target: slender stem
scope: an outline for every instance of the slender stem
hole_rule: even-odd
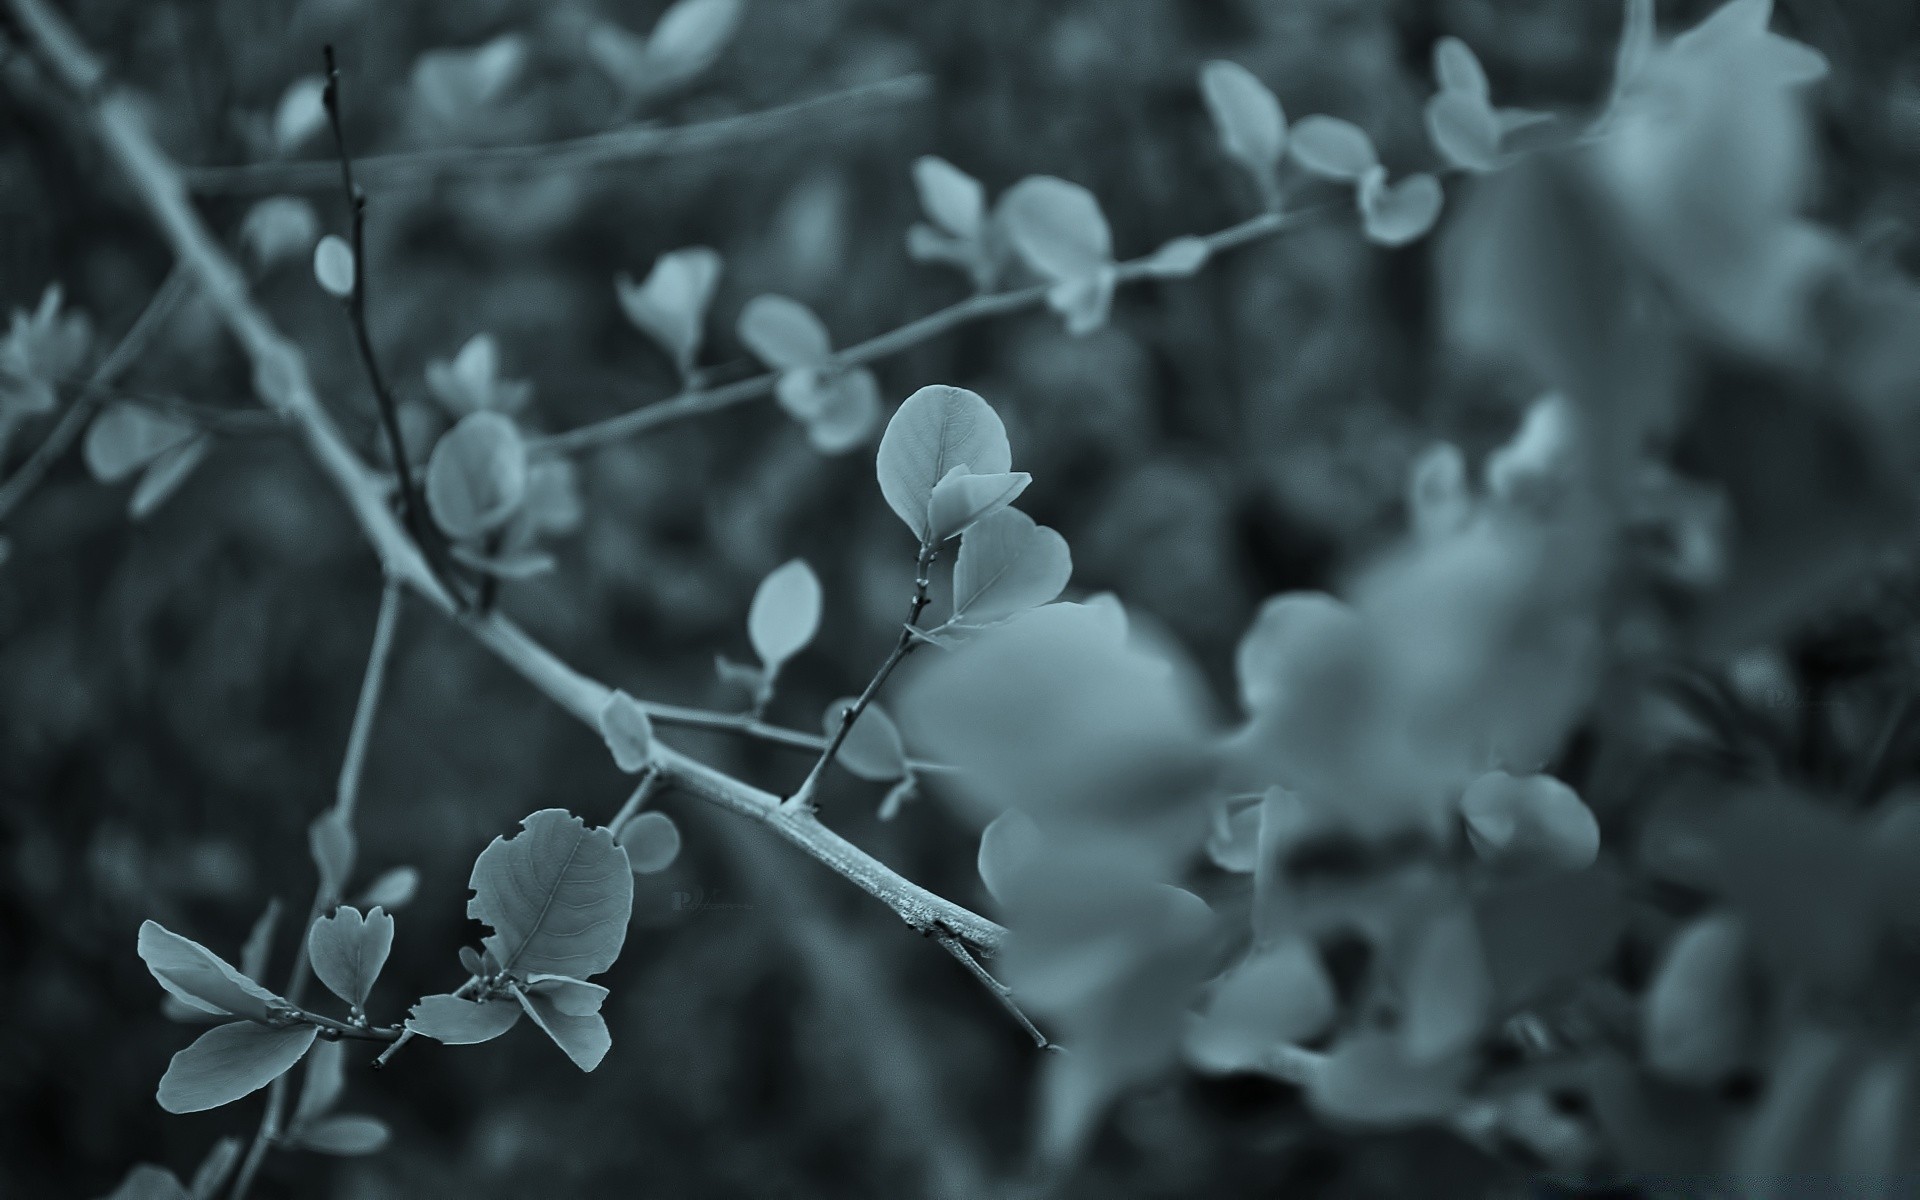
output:
[[[568,454],[633,437],[678,420],[709,414],[772,394],[781,375],[776,370],[712,389],[695,389],[575,429],[529,442],[529,449],[544,454]],[[899,353],[968,324],[1041,306],[1050,288],[1043,284],[1006,292],[972,296],[836,353],[827,365],[842,368],[867,364]],[[1329,205],[1283,213],[1263,213],[1201,238],[1210,254],[1228,251],[1274,235],[1332,211]],[[1126,283],[1156,278],[1148,256],[1119,265],[1116,281]]]
[[[663,782],[663,775],[652,763],[643,768],[636,786],[626,801],[606,826],[609,832],[616,840],[625,824],[638,814]]]
[[[340,1038],[370,1041],[393,1042],[403,1033],[399,1026],[360,1026],[341,1021],[296,1007],[294,1015],[299,1021],[313,1025],[324,1033],[330,1033]]]
[[[789,728],[761,720],[752,712],[722,712],[647,701],[636,701],[655,723],[739,735],[794,749],[821,753],[829,740],[827,736]],[[927,760],[909,759],[906,764],[917,774],[936,774],[955,770],[950,764]]]
[[[42,481],[47,473],[77,440],[100,405],[105,402],[114,383],[138,360],[190,290],[189,275],[177,266],[172,269],[125,334],[94,369],[77,398],[26,461],[0,487],[0,522],[4,520]]]
[[[361,157],[359,176],[372,187],[426,184],[451,176],[474,178],[517,174],[556,174],[607,165],[710,151],[758,141],[847,128],[847,118],[917,103],[932,95],[931,77],[915,74],[865,84],[757,111],[677,126],[639,124],[563,140],[533,144],[439,148]],[[250,194],[324,189],[334,176],[335,166],[330,160],[299,161],[185,168],[182,174],[189,188],[201,195]]]
[[[383,587],[371,648],[337,785],[335,809],[343,822],[351,823],[356,810],[367,750],[382,694],[386,671],[392,655],[403,596],[402,589],[396,581],[388,580]]]
[[[783,803],[787,808],[806,809],[813,807],[812,799],[821,779],[841,748],[858,718],[872,702],[891,674],[920,641],[916,634],[917,622],[929,600],[930,570],[938,547],[930,540],[923,543],[917,558],[915,588],[908,615],[896,644],[856,700],[843,711],[839,722],[821,754],[798,789]]]
[[[1001,1006],[1015,1019],[1042,1050],[1060,1050],[1059,1046],[1048,1039],[1019,1006],[1008,987],[985,969],[962,939],[943,929],[935,934],[936,940],[980,982],[996,999]]]

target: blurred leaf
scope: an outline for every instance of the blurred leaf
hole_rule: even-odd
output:
[[[515,988],[513,994],[519,1004],[535,1022],[567,1055],[582,1071],[590,1072],[598,1066],[610,1048],[611,1040],[604,1019],[597,1013],[574,1015],[562,1011],[552,999]]]
[[[818,578],[805,560],[793,559],[777,568],[761,581],[751,602],[747,620],[749,639],[756,653],[769,671],[774,671],[808,645],[816,635],[821,619],[823,596]]]
[[[1671,942],[1649,988],[1643,1006],[1642,1043],[1649,1068],[1664,1077],[1681,1083],[1709,1084],[1725,1078],[1740,1063],[1752,1025],[1751,1006],[1746,994],[1745,939],[1739,920],[1724,911],[1700,917],[1683,928]]]
[[[1471,48],[1460,39],[1445,35],[1436,41],[1433,53],[1433,67],[1436,80],[1445,92],[1476,98],[1484,102],[1490,100],[1490,85],[1484,69]]]
[[[129,512],[133,520],[144,520],[182,486],[214,446],[212,435],[203,432],[180,444],[166,450],[148,466],[130,497]]]
[[[1366,1126],[1404,1126],[1442,1119],[1466,1101],[1462,1091],[1467,1065],[1463,1058],[1443,1058],[1427,1064],[1416,1064],[1408,1058],[1399,1040],[1386,1032],[1364,1030],[1342,1037],[1310,1078],[1306,1096],[1314,1111],[1324,1118]]]
[[[928,536],[935,542],[944,541],[965,531],[977,521],[997,512],[1011,504],[1031,482],[1031,476],[1024,472],[973,474],[966,464],[954,466],[933,489],[929,504],[930,524]]]
[[[258,202],[249,210],[240,227],[240,240],[247,248],[258,268],[264,270],[309,253],[320,235],[319,219],[310,202],[296,196],[275,196]]]
[[[831,336],[822,322],[807,306],[784,296],[767,294],[754,297],[748,302],[738,320],[736,335],[746,347],[768,366],[782,371],[818,366],[832,355]]]
[[[1505,1010],[1537,1000],[1591,972],[1611,956],[1623,929],[1626,915],[1621,880],[1597,867],[1497,885],[1473,897],[1481,944],[1494,988],[1496,1009]]]
[[[416,59],[411,78],[412,88],[425,114],[433,120],[460,128],[479,118],[517,79],[528,55],[526,40],[517,34],[504,34],[481,45],[462,49],[447,48],[430,50]]]
[[[626,851],[634,874],[653,874],[665,870],[677,859],[681,846],[681,836],[677,826],[665,813],[647,810],[632,817],[620,830],[618,842]]]
[[[670,252],[657,259],[643,283],[637,284],[624,272],[616,278],[616,293],[627,319],[666,350],[683,376],[691,373],[702,342],[704,324],[722,269],[722,256],[708,247],[696,246]]]
[[[1405,177],[1397,184],[1388,186],[1384,168],[1375,167],[1364,174],[1358,192],[1358,202],[1367,236],[1374,242],[1391,247],[1406,245],[1422,237],[1432,228],[1440,213],[1444,197],[1438,181],[1431,175],[1422,174]]]
[[[285,1002],[198,943],[169,931],[150,919],[140,927],[138,945],[140,957],[163,988],[181,1002],[207,1013],[240,1016],[252,1021],[264,1021],[275,1008],[284,1007]]]
[[[484,1043],[500,1036],[513,1027],[521,1017],[521,1008],[515,1003],[502,999],[477,1002],[451,995],[444,994],[424,997],[411,1008],[405,1028],[453,1046]]]
[[[1417,457],[1409,473],[1407,504],[1414,533],[1419,538],[1439,538],[1461,531],[1471,518],[1473,505],[1464,456],[1458,447],[1449,442],[1439,442],[1431,446]]]
[[[1237,63],[1217,59],[1206,64],[1201,71],[1201,90],[1224,153],[1238,162],[1264,187],[1268,186],[1285,150],[1287,133],[1285,117],[1278,99],[1255,75]]]
[[[1098,274],[1112,263],[1111,233],[1094,195],[1082,186],[1052,176],[1030,176],[1016,183],[1001,199],[1000,211],[1013,246],[1035,271],[1056,283],[1079,281]]]
[[[482,411],[464,417],[436,443],[429,460],[426,479],[426,501],[437,523],[453,538],[474,538],[499,528],[511,519],[526,495],[528,475],[526,446],[512,420],[498,413]]]
[[[132,1168],[116,1189],[102,1200],[200,1200],[195,1196],[191,1196],[173,1173],[161,1167],[150,1164],[141,1164]]]
[[[91,344],[91,325],[85,314],[63,310],[64,291],[58,284],[49,284],[32,314],[14,309],[7,336],[0,344],[0,440],[13,419],[51,411],[57,404],[56,386],[75,375]]]
[[[1011,450],[1001,418],[979,394],[963,388],[935,384],[918,390],[900,405],[889,422],[878,449],[876,469],[881,491],[892,509],[925,545],[931,538],[930,507],[933,492],[955,467],[965,465],[971,473],[989,475],[1011,472]]]
[[[1018,509],[1004,508],[975,523],[963,536],[954,571],[953,622],[981,625],[1055,600],[1072,577],[1071,553],[1064,538],[1050,528],[1040,526]]]
[[[330,809],[312,822],[309,828],[309,850],[319,872],[322,896],[336,898],[342,895],[357,862],[357,840],[351,828],[337,810]]]
[[[271,948],[282,906],[278,897],[272,897],[256,921],[243,945],[240,956],[239,971],[249,979],[263,978],[267,972]]]
[[[294,1111],[293,1123],[296,1127],[322,1116],[334,1109],[344,1092],[346,1042],[321,1038],[309,1054],[302,1074],[301,1089]]]
[[[1600,831],[1595,817],[1576,792],[1558,779],[1540,774],[1517,777],[1499,770],[1482,775],[1467,786],[1459,802],[1473,848],[1481,860],[1505,866],[1557,871],[1582,869],[1595,862],[1600,844]]]
[[[315,921],[309,933],[309,956],[315,974],[328,989],[357,1010],[363,1008],[370,990],[383,968],[390,952],[394,930],[394,918],[377,907],[364,916],[355,907],[342,905],[331,915]]]
[[[1118,278],[1117,270],[1107,267],[1094,270],[1089,274],[1063,280],[1053,285],[1047,292],[1047,306],[1064,318],[1067,331],[1073,336],[1083,336],[1100,328],[1105,324]]]
[[[849,772],[864,780],[884,782],[902,778],[908,771],[904,746],[898,729],[883,708],[876,703],[870,703],[851,727],[836,756],[836,761]],[[836,732],[844,715],[855,703],[855,697],[845,697],[828,704],[823,717],[823,726],[829,739]]]
[[[1751,795],[1730,807],[1714,824],[1720,880],[1761,956],[1777,971],[1790,978],[1806,978],[1836,988],[1858,983],[1870,966],[1877,934],[1870,873],[1860,868],[1868,853],[1861,831],[1845,817],[1809,803],[1779,795]]]
[[[215,1142],[208,1150],[194,1176],[189,1189],[193,1200],[213,1200],[224,1186],[242,1157],[243,1143],[236,1137],[223,1137]]]
[[[1294,160],[1310,172],[1337,180],[1358,181],[1379,164],[1376,151],[1369,136],[1357,126],[1343,119],[1317,114],[1303,118],[1295,124],[1288,144]]]
[[[84,445],[84,455],[89,469],[97,480],[109,484],[118,483],[170,450],[183,446],[194,439],[197,430],[190,422],[135,404],[115,403],[102,410],[89,426]]]
[[[510,551],[490,556],[465,545],[456,544],[450,548],[450,554],[459,562],[476,570],[504,580],[523,581],[547,574],[556,569],[557,563],[552,554],[531,550]]]
[[[315,246],[313,264],[315,278],[323,290],[340,299],[347,299],[353,294],[355,283],[355,263],[352,249],[345,240],[336,235],[330,234],[321,238]]]
[[[1029,871],[1045,854],[1045,837],[1032,818],[1019,809],[1009,808],[993,819],[982,832],[977,855],[977,870],[990,895],[1001,904],[1007,904],[1015,880]]]
[[[702,73],[715,62],[733,35],[743,10],[742,0],[677,0],[658,20],[646,44],[646,59],[649,67],[666,80],[678,82]]]
[[[500,377],[498,346],[491,334],[479,333],[470,338],[451,361],[431,360],[425,372],[429,390],[447,412],[457,419],[472,413],[489,410],[507,414],[516,413],[525,408],[532,396],[532,384],[524,380],[505,380]]]
[[[1401,1033],[1405,1055],[1410,1063],[1423,1064],[1439,1061],[1466,1048],[1478,1037],[1491,1014],[1491,986],[1474,923],[1467,909],[1441,912],[1425,925],[1405,969]]]
[[[275,110],[273,121],[273,139],[277,150],[282,154],[289,154],[327,125],[327,116],[324,103],[325,80],[320,75],[311,75],[295,80],[284,92]]]
[[[1304,938],[1292,937],[1253,950],[1216,982],[1202,1014],[1186,1033],[1187,1056],[1201,1069],[1221,1073],[1262,1069],[1277,1048],[1310,1039],[1325,1031],[1337,1014],[1337,996],[1317,948]]]
[[[319,1153],[340,1156],[362,1156],[377,1153],[389,1143],[391,1135],[386,1124],[377,1118],[358,1114],[343,1114],[324,1118],[297,1128],[290,1139],[296,1147]]]
[[[621,950],[632,905],[632,874],[625,855],[605,829],[592,829],[564,810],[550,807],[523,819],[523,832],[510,838],[497,837],[477,858],[469,884],[474,892],[467,914],[494,929],[483,942],[502,967],[517,974],[553,974],[585,978],[609,969]]]
[[[420,881],[420,872],[412,866],[399,866],[382,873],[356,899],[357,906],[363,909],[381,907],[390,912],[396,911],[411,903],[417,894]]]
[[[1485,99],[1457,91],[1444,91],[1432,96],[1425,108],[1426,127],[1433,145],[1450,165],[1476,172],[1492,171],[1498,165],[1503,132],[1499,117]]]
[[[1182,278],[1196,274],[1209,260],[1211,253],[1208,243],[1200,237],[1181,236],[1166,242],[1140,265],[1142,269],[1156,278]]]
[[[624,691],[614,691],[598,715],[599,729],[619,769],[624,772],[633,773],[643,770],[651,761],[653,748],[653,732],[651,722],[643,708]]]
[[[985,210],[984,190],[980,182],[943,159],[928,155],[915,160],[913,177],[923,211],[946,233],[963,240],[977,239],[981,234]]]
[[[868,369],[833,370],[805,367],[784,371],[776,385],[776,398],[781,407],[805,427],[811,445],[821,454],[834,455],[846,452],[867,441],[880,416],[880,403],[877,380]]]
[[[215,1027],[174,1055],[158,1086],[157,1099],[163,1110],[178,1114],[204,1111],[233,1102],[267,1085],[295,1065],[311,1047],[318,1032],[311,1024],[274,1028],[245,1021],[237,1021]]]

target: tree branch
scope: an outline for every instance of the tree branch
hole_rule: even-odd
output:
[[[536,173],[547,174],[710,151],[823,129],[844,130],[852,119],[925,100],[932,92],[930,76],[914,74],[857,86],[749,113],[677,126],[642,124],[559,141],[521,145],[444,148],[366,156],[360,160],[361,178],[370,186],[427,185],[445,177],[478,177]],[[203,196],[322,190],[334,176],[334,164],[328,160],[184,168],[183,175],[190,189]]]
[[[265,403],[299,423],[314,457],[346,501],[389,575],[459,622],[507,664],[592,730],[612,689],[575,671],[501,615],[462,613],[386,503],[383,482],[351,449],[316,396],[301,351],[276,329],[251,296],[242,276],[192,207],[177,167],[153,142],[134,99],[105,84],[102,68],[45,0],[6,0],[57,76],[86,101],[93,124],[113,160],[254,365],[254,385]],[[656,755],[669,783],[692,795],[760,822],[888,906],[910,926],[924,933],[942,925],[989,955],[1003,945],[1003,927],[908,880],[803,813],[781,811],[779,798],[662,745]]]

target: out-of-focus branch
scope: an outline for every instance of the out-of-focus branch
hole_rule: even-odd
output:
[[[926,75],[910,75],[854,87],[759,111],[678,126],[644,124],[548,143],[483,147],[451,147],[362,157],[358,162],[363,183],[373,188],[428,184],[442,178],[564,172],[720,150],[823,129],[843,132],[848,125],[928,98],[932,83]],[[187,169],[183,173],[192,192],[208,195],[320,190],[330,184],[336,167],[329,159]]]
[[[552,454],[568,454],[633,437],[679,420],[711,413],[774,394],[781,372],[768,372],[712,389],[696,389],[561,433],[529,441],[531,450]],[[971,296],[887,332],[848,347],[829,357],[828,366],[842,368],[864,365],[897,354],[966,325],[1039,307],[1050,290],[1048,285],[1038,284],[1016,290]],[[1210,256],[1256,242],[1334,211],[1328,205],[1282,213],[1263,213],[1201,238]],[[1117,283],[1124,284],[1156,278],[1150,255],[1118,265]]]
[[[178,169],[155,144],[133,99],[104,84],[102,68],[45,0],[5,0],[57,76],[87,102],[93,126],[127,181],[254,365],[254,386],[265,403],[298,423],[317,462],[346,501],[389,575],[459,622],[509,666],[592,730],[612,690],[572,668],[501,615],[464,613],[434,575],[388,505],[383,479],[354,453],[317,397],[301,353],[274,325],[254,301],[240,272],[195,212]],[[779,798],[663,745],[655,759],[671,786],[763,824],[886,905],[913,929],[929,934],[942,927],[989,955],[999,949],[1006,935],[1003,927],[912,882],[823,826],[810,813],[781,810]]]

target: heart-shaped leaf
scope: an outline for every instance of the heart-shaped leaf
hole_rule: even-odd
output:
[[[1244,166],[1257,180],[1270,180],[1285,150],[1287,131],[1283,109],[1274,94],[1250,71],[1236,63],[1217,59],[1204,65],[1200,79],[1204,99],[1217,132],[1223,152]]]
[[[1049,307],[1064,318],[1067,331],[1074,336],[1082,336],[1101,328],[1106,322],[1118,277],[1117,270],[1109,266],[1097,268],[1090,273],[1061,281],[1049,289],[1046,299]]]
[[[357,1010],[363,1008],[371,988],[383,968],[391,948],[394,929],[393,917],[377,907],[364,916],[355,907],[343,905],[330,916],[316,920],[310,930],[308,942],[309,956],[315,974],[328,989]]]
[[[630,696],[622,691],[614,691],[598,715],[599,729],[620,770],[629,773],[639,772],[651,762],[653,748],[653,733],[650,719],[644,709]]]
[[[85,460],[94,477],[102,483],[118,483],[170,450],[186,444],[194,438],[197,429],[189,422],[136,404],[116,403],[105,408],[89,426],[83,449]]]
[[[426,483],[427,504],[438,524],[453,538],[474,538],[499,528],[512,518],[526,495],[528,476],[526,446],[512,420],[496,412],[475,412],[463,418],[437,442],[429,459]]]
[[[1050,176],[1030,176],[1016,183],[1003,197],[998,209],[1014,248],[1034,271],[1054,281],[1078,280],[1112,264],[1111,233],[1095,197],[1083,186]]]
[[[776,670],[810,643],[817,632],[821,619],[823,596],[818,578],[805,560],[793,559],[771,572],[758,586],[750,604],[747,623],[750,642],[768,670]]]
[[[1053,601],[1071,579],[1071,554],[1065,539],[1054,530],[1039,525],[1017,509],[1006,508],[974,524],[963,537],[954,572],[954,622],[978,625]]]
[[[739,317],[736,332],[741,342],[765,364],[779,370],[818,366],[832,354],[831,335],[818,317],[804,304],[781,295],[767,294],[750,299]]]
[[[166,991],[186,1005],[209,1014],[239,1016],[251,1021],[265,1021],[273,1010],[285,1007],[285,1002],[198,943],[170,931],[150,919],[140,926],[137,951],[149,970]]]
[[[965,464],[972,473],[983,475],[1005,474],[1011,471],[1011,450],[1003,423],[991,406],[974,391],[945,385],[933,385],[916,390],[894,413],[880,442],[876,462],[878,481],[888,504],[924,544],[932,540],[929,519],[933,492],[954,468]]]
[[[810,444],[821,454],[833,455],[847,452],[867,440],[879,418],[880,402],[877,381],[871,371],[862,368],[839,370],[805,367],[784,371],[775,388],[779,405],[805,427]]]
[[[210,1110],[249,1095],[285,1073],[307,1053],[317,1036],[317,1028],[304,1024],[275,1028],[243,1021],[217,1026],[174,1055],[157,1088],[159,1106],[171,1113],[180,1114]]]
[[[626,850],[634,874],[652,874],[668,869],[677,858],[682,844],[681,835],[675,822],[663,812],[647,811],[638,814],[624,824],[619,833],[618,843]]]
[[[406,1029],[451,1045],[479,1044],[495,1039],[511,1029],[523,1012],[517,1003],[503,998],[478,1002],[448,994],[426,996],[411,1008]]]
[[[616,290],[622,309],[630,322],[654,339],[670,355],[683,376],[691,371],[702,341],[704,323],[722,268],[722,257],[710,248],[698,246],[673,251],[658,258],[644,281],[637,284],[625,273],[616,278]]]
[[[984,190],[980,182],[943,159],[935,156],[923,156],[914,163],[913,177],[923,210],[932,221],[948,234],[964,241],[980,237],[985,211]]]
[[[623,946],[632,905],[632,873],[625,854],[605,829],[589,828],[578,818],[558,808],[538,811],[523,820],[523,832],[510,838],[496,838],[477,858],[469,884],[474,893],[467,914],[494,929],[483,942],[503,969],[518,975],[552,974],[586,978],[610,968]]]
[[[330,234],[320,239],[315,248],[313,263],[315,279],[324,290],[337,298],[346,299],[352,295],[355,282],[355,262],[352,250],[345,240],[336,235]]]
[[[376,1153],[387,1145],[391,1137],[389,1127],[378,1118],[357,1114],[342,1114],[324,1118],[298,1127],[288,1139],[301,1149],[337,1156],[363,1156]]]
[[[524,409],[532,395],[532,383],[522,380],[503,380],[500,375],[498,346],[491,334],[481,333],[470,338],[451,361],[436,359],[428,363],[425,374],[429,390],[445,409],[457,419],[473,412],[488,410],[510,414]]]
[[[936,543],[958,535],[977,521],[1008,506],[1020,495],[1031,482],[1031,476],[1024,472],[1008,472],[992,474],[974,474],[966,464],[955,467],[936,485],[930,499],[930,536]]]
[[[1328,178],[1357,181],[1378,165],[1378,156],[1370,137],[1359,127],[1343,119],[1317,114],[1302,118],[1293,128],[1288,145],[1293,158],[1305,169]]]
[[[902,778],[908,770],[903,741],[894,721],[878,704],[869,703],[851,727],[836,756],[836,761],[856,777],[874,782],[886,782]],[[829,738],[837,731],[844,714],[855,704],[855,697],[844,697],[828,705],[823,717],[823,727]]]
[[[1460,91],[1443,91],[1432,97],[1425,107],[1425,120],[1430,139],[1437,150],[1451,165],[1477,172],[1491,171],[1498,165],[1503,132],[1499,116],[1483,98]]]
[[[562,1010],[550,996],[534,994],[515,988],[514,995],[519,1004],[535,1022],[567,1055],[583,1071],[590,1072],[598,1066],[610,1048],[611,1040],[604,1020],[597,1012],[584,1015],[573,1015]]]
[[[1443,191],[1437,179],[1427,174],[1410,175],[1390,187],[1385,181],[1384,168],[1373,168],[1363,179],[1358,192],[1358,202],[1367,236],[1376,243],[1395,247],[1407,244],[1423,236],[1432,228],[1440,213],[1443,201]]]

